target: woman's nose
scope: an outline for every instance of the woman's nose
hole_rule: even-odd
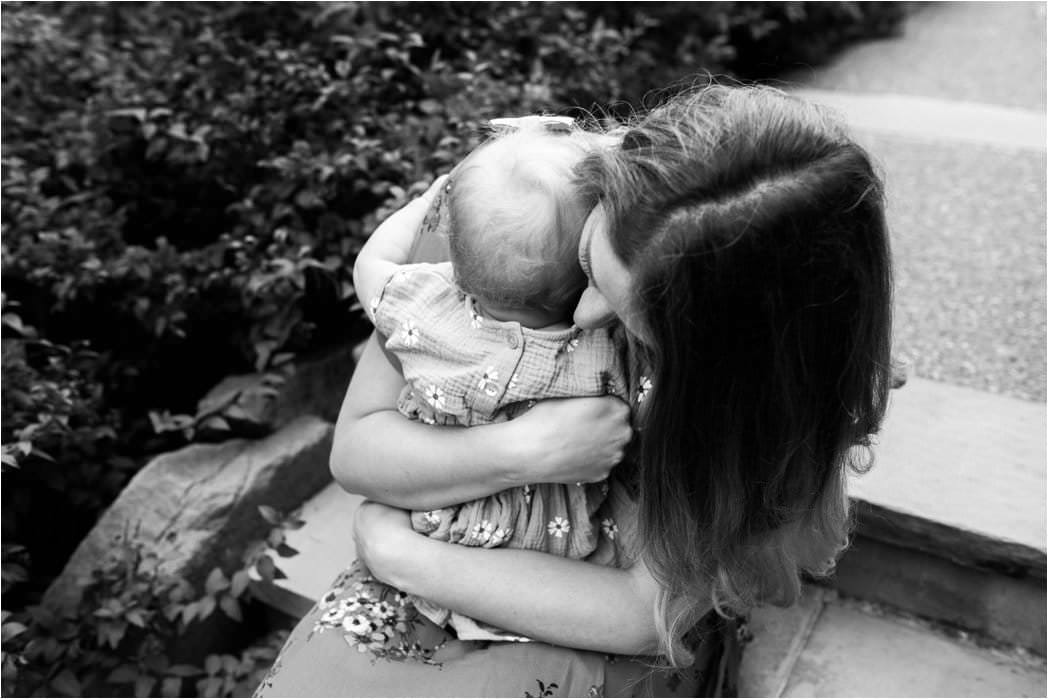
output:
[[[573,317],[574,324],[583,329],[594,329],[607,325],[615,320],[616,315],[603,295],[593,287],[586,287],[576,307]]]

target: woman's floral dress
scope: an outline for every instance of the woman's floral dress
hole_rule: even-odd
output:
[[[362,566],[353,565],[337,577],[331,588],[292,631],[277,660],[255,694],[259,697],[377,697],[400,696],[455,697],[720,696],[732,696],[741,649],[736,623],[710,613],[697,633],[696,665],[683,671],[653,670],[653,658],[633,658],[572,649],[541,643],[463,641],[419,614],[408,596],[371,578]],[[602,537],[589,562],[626,567],[635,557],[636,506],[625,485],[614,479],[602,510]]]

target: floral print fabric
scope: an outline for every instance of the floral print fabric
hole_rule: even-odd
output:
[[[634,658],[571,649],[539,642],[524,643],[464,641],[420,615],[408,596],[371,578],[364,567],[355,564],[339,575],[330,588],[291,633],[276,662],[256,692],[258,697],[380,697],[403,696],[457,697],[599,697],[658,696],[675,697],[718,696],[729,692],[736,673],[740,647],[735,624],[712,616],[696,636],[696,666],[681,671],[655,670],[652,658]],[[627,568],[635,558],[636,506],[621,483],[613,480],[609,494],[597,515],[618,535],[614,538],[603,536],[588,561]]]
[[[405,265],[396,271],[368,309],[377,329],[388,338],[386,346],[399,360],[407,384],[396,407],[404,416],[431,424],[473,426],[512,419],[541,399],[610,394],[625,398],[626,379],[622,367],[624,348],[610,330],[583,331],[575,327],[553,331],[540,331],[483,317],[469,297],[456,287],[450,263]],[[605,528],[593,517],[607,494],[607,483],[574,485],[542,484],[509,490],[458,506],[412,514],[413,528],[433,538],[467,546],[527,548],[581,560],[593,553]],[[450,624],[462,640],[528,640],[473,621],[422,600],[414,600],[418,612],[439,625]]]

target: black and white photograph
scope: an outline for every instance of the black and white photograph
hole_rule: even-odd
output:
[[[0,695],[21,697],[1046,697],[1048,329],[1048,2],[585,2],[349,1],[345,2],[3,2],[0,6],[0,303],[2,307],[2,592]]]

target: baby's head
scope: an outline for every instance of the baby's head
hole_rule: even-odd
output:
[[[452,174],[449,185],[450,253],[458,285],[489,311],[517,314],[526,312],[551,324],[569,317],[586,282],[578,263],[577,252],[582,225],[594,203],[581,197],[573,169],[597,144],[597,135],[563,125],[555,131],[539,119],[524,119],[517,129],[500,134],[474,151]]]

